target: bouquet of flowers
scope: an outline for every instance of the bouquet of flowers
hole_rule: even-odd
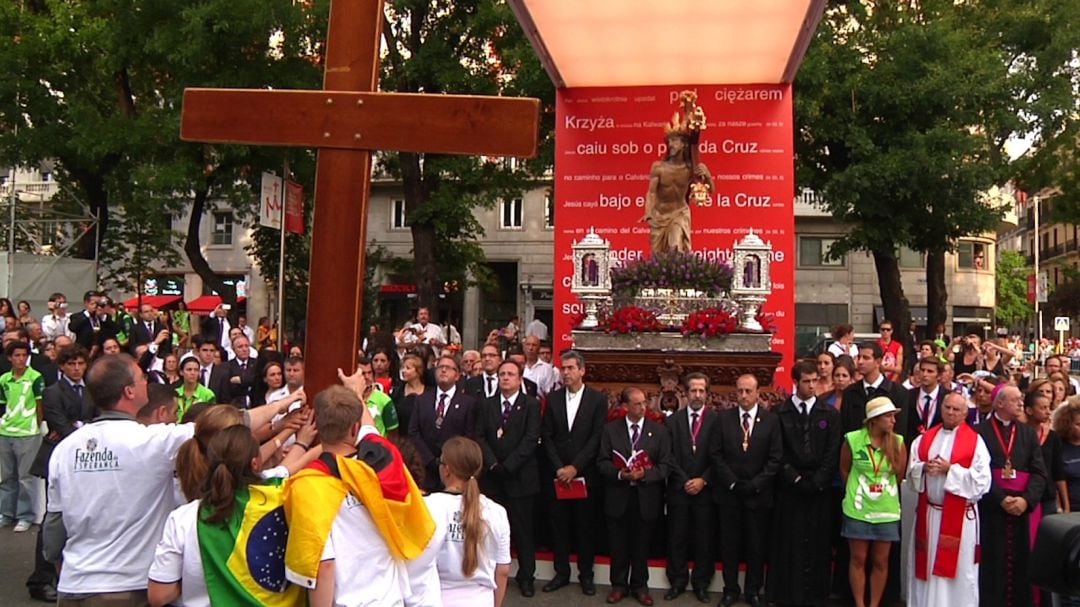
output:
[[[699,335],[704,338],[719,336],[735,332],[738,327],[737,313],[726,309],[713,307],[692,312],[682,324],[681,331],[683,335]]]
[[[717,296],[727,292],[730,288],[732,280],[732,270],[728,264],[710,262],[690,252],[676,252],[655,253],[650,257],[641,259],[611,270],[612,291],[616,299],[633,298],[640,290],[650,288],[654,289],[695,290],[710,296]]]

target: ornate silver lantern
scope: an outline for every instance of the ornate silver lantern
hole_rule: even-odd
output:
[[[756,318],[762,306],[772,291],[770,271],[772,248],[771,242],[764,242],[751,229],[748,234],[734,245],[733,280],[731,295],[740,304],[740,328],[752,331],[762,331],[763,328]]]
[[[581,328],[594,328],[598,326],[598,304],[611,296],[610,263],[609,259],[610,243],[597,235],[591,227],[585,238],[572,244],[574,269],[571,287],[571,292],[578,296],[585,304],[585,317],[581,324]]]

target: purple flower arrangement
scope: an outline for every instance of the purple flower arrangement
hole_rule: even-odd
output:
[[[690,252],[667,252],[654,254],[650,257],[635,261],[618,268],[613,268],[611,272],[612,291],[616,299],[632,298],[642,289],[692,289],[713,297],[727,293],[732,284],[732,268],[727,264],[710,262]]]

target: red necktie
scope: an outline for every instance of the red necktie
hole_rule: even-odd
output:
[[[435,424],[437,429],[440,429],[443,423],[445,413],[446,405],[446,400],[447,396],[446,393],[441,393],[436,412],[436,417]]]

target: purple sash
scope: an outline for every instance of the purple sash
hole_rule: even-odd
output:
[[[1015,478],[1009,479],[1002,478],[1002,472],[1003,468],[992,468],[992,481],[1000,486],[1007,492],[1018,495],[1026,491],[1030,477],[1030,473],[1014,469]]]

